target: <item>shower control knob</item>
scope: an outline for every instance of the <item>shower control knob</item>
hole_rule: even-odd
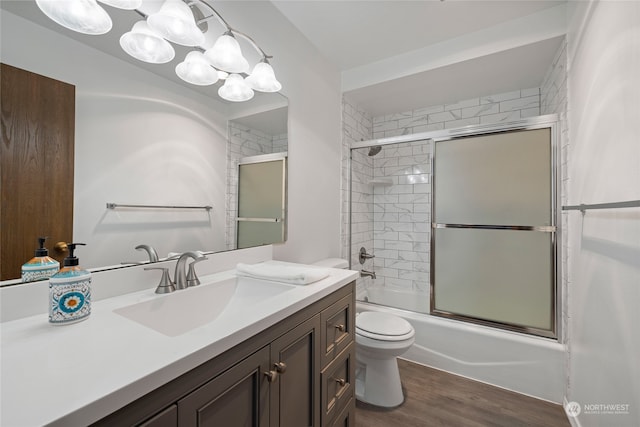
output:
[[[375,255],[369,254],[367,253],[366,248],[362,247],[361,246],[359,253],[359,263],[362,264],[368,259],[375,258]]]

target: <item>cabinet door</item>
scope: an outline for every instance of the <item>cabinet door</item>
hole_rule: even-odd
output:
[[[178,425],[177,405],[174,404],[159,413],[148,420],[139,425],[139,427],[177,427]]]
[[[0,280],[21,278],[21,264],[33,257],[37,236],[48,236],[47,247],[52,249],[57,242],[71,242],[73,229],[75,86],[1,63],[1,118],[2,126],[0,150],[0,188],[2,207],[0,214],[2,226],[0,230],[0,243],[3,250],[0,262]],[[65,254],[51,250],[49,254],[61,262]]]
[[[272,382],[271,409],[271,426],[289,427],[320,426],[319,394],[320,354],[319,336],[321,316],[317,315],[302,323],[271,343],[271,371],[280,371],[277,379]]]
[[[243,427],[266,427],[269,423],[269,383],[265,374],[269,369],[269,348],[265,347],[242,361],[193,392],[178,402],[178,418],[180,426]]]
[[[355,427],[354,415],[355,413],[355,405],[352,398],[347,404],[340,414],[338,416],[331,426],[334,427]]]

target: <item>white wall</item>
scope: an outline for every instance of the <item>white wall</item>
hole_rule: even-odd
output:
[[[270,2],[258,1],[216,2],[216,8],[233,27],[249,33],[266,52],[274,56],[271,63],[283,87],[281,93],[289,98],[288,149],[288,241],[281,245],[274,245],[274,258],[293,262],[313,262],[323,258],[340,256],[340,188],[341,166],[341,96],[339,71],[324,58]]]
[[[581,414],[573,421],[582,426],[635,426],[640,425],[640,306],[640,208],[587,211],[583,217],[579,212],[569,213],[569,345],[570,355],[567,400],[581,404]],[[571,2],[572,11],[568,35],[569,153],[568,190],[569,204],[614,202],[640,199],[640,86],[640,2],[601,1],[589,3]],[[601,405],[623,405],[617,409],[623,414],[607,413],[607,408]]]
[[[87,266],[111,264],[130,259],[144,259],[144,255],[132,249],[139,243],[153,244],[161,255],[168,251],[206,248],[224,249],[224,228],[225,152],[216,143],[227,139],[226,119],[210,107],[215,101],[156,76],[152,76],[125,62],[112,59],[83,45],[32,24],[2,10],[2,60],[6,63],[75,84],[77,93],[76,149],[88,152],[90,160],[76,164],[76,195],[74,239],[87,242],[91,247],[79,252],[83,265]],[[269,2],[252,2],[216,2],[216,8],[232,26],[250,34],[266,52],[274,56],[271,62],[283,86],[282,94],[289,98],[289,121],[288,242],[274,247],[274,258],[305,263],[340,255],[340,176],[341,172],[340,117],[340,75]],[[173,204],[215,204],[210,218],[204,211],[190,213],[187,218],[165,213],[160,217],[138,212],[106,211],[104,202],[157,204],[158,200]],[[29,37],[17,45],[18,37],[4,36],[10,25]],[[96,165],[112,170],[106,180],[93,175]],[[179,185],[174,178],[178,170],[189,173],[186,185]],[[109,245],[118,239],[118,247],[130,247],[132,251],[113,251]],[[75,68],[69,64],[86,64],[89,59],[97,68]],[[175,234],[192,237],[187,243],[179,244]],[[61,45],[66,46],[62,53],[54,55],[54,49]],[[111,84],[104,78],[108,75],[120,77]],[[123,170],[134,166],[137,171],[133,174]],[[79,220],[88,215],[88,221]]]

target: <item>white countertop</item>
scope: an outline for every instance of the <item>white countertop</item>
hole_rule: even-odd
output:
[[[87,320],[72,325],[56,326],[50,325],[46,314],[1,323],[1,392],[0,423],[3,427],[38,426],[50,424],[69,426],[90,424],[238,344],[347,284],[357,277],[357,273],[349,270],[328,269],[330,277],[305,286],[298,286],[272,299],[268,299],[244,311],[225,312],[213,322],[174,337],[169,337],[117,314],[113,310],[163,296],[155,294],[153,289],[117,296],[92,303],[92,313]],[[231,278],[235,275],[233,270],[201,277],[203,283]]]

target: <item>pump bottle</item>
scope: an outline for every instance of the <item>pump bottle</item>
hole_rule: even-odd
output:
[[[90,315],[91,307],[91,273],[83,269],[79,265],[79,260],[74,254],[77,245],[86,245],[83,243],[68,243],[69,255],[63,260],[63,268],[56,274],[49,279],[49,322],[58,325],[73,323],[85,319]]]
[[[30,282],[49,278],[58,272],[60,268],[59,262],[48,256],[48,250],[43,246],[47,237],[38,237],[39,247],[35,251],[34,257],[22,266],[21,273],[22,282]]]

